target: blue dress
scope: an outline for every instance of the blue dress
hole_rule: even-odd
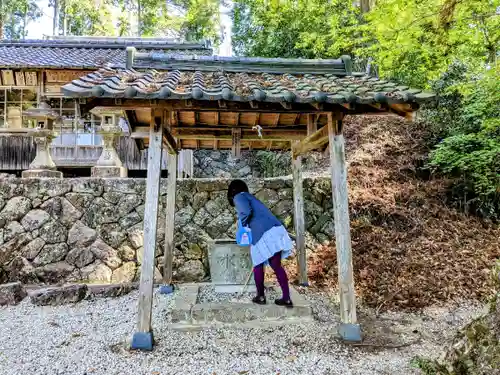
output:
[[[268,265],[268,259],[278,252],[282,251],[282,260],[288,257],[292,254],[293,244],[286,229],[282,224],[262,202],[249,193],[238,193],[234,198],[234,202],[237,212],[239,220],[241,220],[243,226],[251,228],[252,234],[252,243],[250,251],[253,265],[256,266],[263,263]]]

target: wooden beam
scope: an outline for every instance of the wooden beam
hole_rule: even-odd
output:
[[[286,102],[280,102],[280,103],[283,107],[283,108],[287,110],[291,110],[292,108],[292,103]]]
[[[143,99],[122,99],[120,104],[117,104],[113,98],[104,98],[98,97],[88,101],[82,108],[83,112],[89,111],[92,108],[97,107],[106,109],[110,108],[115,110],[120,109],[124,110],[128,109],[153,108],[161,108],[176,111],[186,111],[191,112],[195,111],[206,112],[212,112],[216,111],[225,112],[238,112],[245,113],[249,112],[253,113],[257,112],[264,113],[300,113],[305,114],[309,113],[346,111],[340,104],[332,103],[324,103],[323,108],[319,110],[306,103],[287,103],[259,102],[259,108],[252,108],[249,102],[218,101],[188,100],[159,100],[155,99],[151,100]],[[373,112],[373,108],[370,109],[368,105],[360,105],[358,113]]]
[[[178,113],[175,111],[168,111],[168,116],[169,116],[168,120],[168,124],[171,126],[178,126],[179,122],[178,117]]]
[[[216,150],[218,149],[218,140],[216,139],[214,139],[214,144],[213,149]]]
[[[315,114],[308,114],[307,117],[307,134],[308,136],[311,135],[317,131],[317,118]]]
[[[300,142],[292,145],[292,155],[294,158],[298,156],[303,155],[309,151],[321,149],[326,146],[329,140],[328,131],[328,126],[325,126],[313,133],[309,135],[304,139]],[[333,119],[332,121],[336,120],[335,124],[342,124],[342,119],[344,116],[344,114],[340,112],[334,113],[327,113],[328,119]],[[308,130],[313,128],[313,125],[310,125],[310,120],[308,116]]]
[[[319,149],[323,147],[327,144],[329,140],[328,135],[328,126],[324,126],[319,130],[312,134],[308,136],[301,141],[292,145],[292,154],[293,158],[306,154],[308,152]]]
[[[259,135],[254,129],[229,128],[212,130],[200,130],[185,128],[177,128],[172,130],[172,134],[177,140],[188,139],[232,139],[234,129],[239,129],[240,133],[240,139],[246,141],[262,141],[269,140],[284,141],[301,140],[306,137],[306,130],[292,129],[283,130],[279,129],[273,130],[265,128],[261,130],[262,138]],[[138,137],[135,133],[132,137]]]
[[[162,147],[162,139],[163,131],[161,126],[155,120],[154,115],[151,120],[148,155],[148,162],[145,211],[144,222],[144,250],[141,272],[138,303],[137,327],[131,345],[132,349],[148,350],[152,350],[153,346],[153,337],[151,321],[152,315],[153,293],[153,288],[155,268],[155,258],[158,212],[159,193],[161,169]]]
[[[319,111],[323,111],[324,109],[324,104],[322,103],[311,103],[311,106],[315,108],[315,109]]]
[[[177,148],[178,148],[176,140],[174,138],[170,132],[166,129],[164,129],[163,136],[162,141],[163,139],[163,143],[166,147],[169,154],[176,154],[178,153]]]
[[[233,128],[232,131],[232,153],[234,157],[238,157],[239,158],[241,154],[241,132],[242,134],[241,128]]]
[[[390,104],[389,106],[388,104],[389,111],[405,118],[411,121],[414,121],[415,117],[415,112],[411,105],[407,104]]]
[[[168,154],[167,161],[168,176],[167,177],[167,199],[165,223],[166,223],[165,232],[165,241],[163,269],[163,283],[166,285],[172,285],[173,255],[175,247],[174,241],[175,205],[176,196],[177,164],[177,155],[173,154]]]
[[[280,117],[280,113],[279,113],[275,115],[275,120],[274,118],[273,126],[276,127],[279,125]]]
[[[341,324],[338,331],[345,341],[361,341],[361,333],[359,324],[357,323],[355,293],[353,271],[348,200],[347,170],[345,154],[345,143],[343,135],[337,131],[335,122],[331,114],[328,114],[328,127],[330,155],[332,192],[334,217],[339,286]]]
[[[307,270],[307,257],[305,243],[305,226],[304,207],[303,188],[302,165],[302,159],[300,156],[296,158],[292,158],[293,189],[294,205],[294,219],[296,238],[295,238],[297,253],[297,272],[299,285],[306,286],[308,285]]]
[[[227,132],[234,128],[234,125],[218,124],[208,125],[200,124],[196,126],[186,125],[169,127],[173,133],[179,132],[183,133],[191,131],[195,131],[200,133],[217,131],[218,132]],[[278,127],[272,127],[268,125],[260,124],[253,125],[243,125],[237,126],[244,131],[255,131],[254,126],[260,126],[263,132],[277,134],[281,132],[297,132],[306,135],[306,127],[304,126],[283,125]],[[135,131],[131,133],[130,137],[137,138],[147,138],[149,135],[148,128],[144,126],[136,126]]]
[[[258,113],[255,113],[255,115],[254,126],[258,126],[260,122],[260,115],[262,114]]]
[[[283,141],[300,140],[306,137],[307,134],[305,130],[283,130],[277,129],[277,131],[273,131],[270,129],[265,129],[261,130],[262,134],[262,139],[255,130],[247,129],[241,129],[242,133],[241,140],[248,141],[261,141],[270,140]],[[200,131],[193,129],[182,128],[184,129],[173,129],[172,134],[177,140],[177,145],[179,140],[188,139],[200,139],[198,140],[207,139],[232,139],[231,129],[226,128],[214,130],[213,129]],[[145,139],[149,138],[149,133],[143,132],[133,132],[130,136],[130,138],[137,139]]]
[[[171,122],[172,116],[170,111],[164,111],[160,109],[151,109],[151,119],[154,119],[155,125],[163,129],[162,141],[166,148],[168,153],[177,154],[177,145],[176,141],[170,132]]]

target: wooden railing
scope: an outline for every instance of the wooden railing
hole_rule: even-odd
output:
[[[16,131],[7,136],[1,136],[4,132],[0,132],[0,166],[0,170],[19,171],[28,169],[31,162],[35,158],[36,149],[32,137],[28,136],[26,131],[22,132]],[[102,146],[80,145],[51,145],[51,154],[55,164],[59,167],[85,168],[94,166],[100,155],[102,150]],[[148,149],[139,150],[134,139],[126,137],[121,137],[117,144],[117,151],[124,166],[130,170],[147,170],[147,161]],[[188,150],[181,152],[179,157],[178,172],[178,177],[189,177],[193,176],[193,171],[192,152]],[[162,164],[162,169],[167,170],[167,158],[166,151],[163,151]]]

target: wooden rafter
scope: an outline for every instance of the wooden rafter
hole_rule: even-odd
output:
[[[255,126],[259,125],[260,121],[260,113],[256,112],[258,113],[255,113],[255,115],[254,126]]]
[[[275,118],[273,123],[273,127],[274,125],[275,127],[279,125],[280,117],[280,113],[276,113],[278,114],[275,114]]]

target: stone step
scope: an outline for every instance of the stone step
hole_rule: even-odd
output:
[[[275,305],[273,301],[268,301],[267,305],[260,305],[254,304],[249,301],[233,301],[229,300],[221,302],[199,302],[200,289],[208,284],[184,284],[179,286],[174,302],[174,306],[171,312],[172,324],[172,328],[178,329],[197,328],[205,328],[228,325],[249,325],[253,326],[273,322],[301,323],[307,321],[312,321],[312,309],[309,303],[292,287],[290,291],[294,307],[290,308]]]

